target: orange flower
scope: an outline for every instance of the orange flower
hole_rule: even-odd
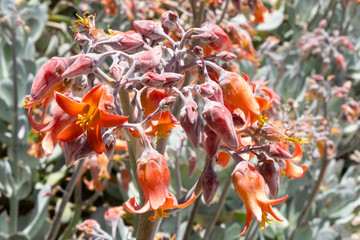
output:
[[[274,217],[277,221],[284,221],[278,217],[272,208],[272,204],[273,205],[280,203],[286,200],[288,196],[286,196],[280,199],[270,200],[267,195],[265,181],[261,174],[250,164],[246,162],[240,162],[236,167],[232,174],[232,179],[235,190],[238,196],[241,198],[245,205],[247,213],[246,223],[243,231],[240,236],[244,235],[249,227],[250,223],[252,220],[252,215],[254,215],[257,221],[261,223],[261,229],[264,230],[265,228],[265,222],[271,224],[272,219],[271,221],[267,216],[268,213]]]
[[[68,114],[72,116],[77,116],[77,119],[69,125],[58,135],[58,139],[64,142],[72,141],[86,131],[89,143],[94,151],[99,154],[103,153],[105,149],[102,139],[101,132],[101,127],[113,127],[121,125],[127,121],[128,117],[110,114],[105,111],[106,107],[103,106],[104,102],[99,100],[102,98],[108,99],[107,93],[102,84],[95,87],[85,95],[80,103],[73,100],[59,93],[56,93],[56,100],[60,107]]]
[[[155,215],[149,218],[152,222],[157,218],[168,217],[168,214],[163,211],[174,208],[184,208],[190,205],[196,198],[194,193],[188,201],[183,204],[178,204],[176,197],[168,191],[170,180],[170,173],[164,157],[153,149],[145,149],[141,157],[137,161],[137,177],[141,188],[145,197],[145,203],[143,207],[140,207],[136,202],[134,197],[130,198],[125,204],[125,208],[132,213],[143,213],[148,211],[155,210]]]
[[[295,149],[291,159],[285,159],[286,164],[286,168],[282,169],[282,173],[289,178],[293,177],[294,178],[300,178],[304,175],[307,168],[307,166],[303,165],[298,166],[293,163],[298,163],[301,161],[302,157],[302,152],[301,145],[295,142],[294,143]],[[279,143],[277,144],[285,150],[288,151],[288,146],[283,143]]]
[[[253,91],[250,86],[248,82],[238,74],[233,72],[224,71],[220,73],[219,84],[221,88],[223,93],[224,103],[227,108],[232,112],[237,108],[239,108],[245,114],[246,120],[245,122],[253,123],[257,120],[262,120],[261,115],[260,117],[261,109],[259,103],[255,97]],[[247,75],[244,75],[246,78],[247,80]],[[247,120],[250,119],[250,121]]]
[[[176,127],[179,123],[176,119],[170,112],[171,111],[163,111],[154,116],[150,122],[145,130],[145,134],[150,135],[154,135],[155,133],[158,138],[164,138],[166,139],[172,128]]]

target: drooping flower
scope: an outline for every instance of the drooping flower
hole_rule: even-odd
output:
[[[255,98],[254,93],[250,86],[246,75],[244,75],[246,79],[242,78],[239,74],[233,72],[221,71],[219,79],[219,84],[222,90],[224,99],[224,103],[227,108],[232,112],[238,108],[244,113],[246,119],[251,119],[248,121],[246,120],[245,122],[253,123],[257,120],[263,121],[261,115],[261,107],[257,99]]]
[[[105,149],[102,139],[101,132],[101,127],[113,127],[121,125],[127,121],[128,117],[109,114],[106,110],[106,104],[107,100],[100,100],[109,98],[108,94],[103,85],[98,85],[86,94],[82,99],[80,103],[73,100],[59,93],[56,93],[56,100],[60,107],[68,114],[72,116],[77,116],[77,119],[71,123],[58,135],[58,139],[64,142],[67,142],[73,140],[85,132],[86,132],[89,143],[95,152],[99,154],[103,153]]]
[[[294,141],[294,145],[295,149],[293,155],[292,153],[292,158],[289,159],[285,159],[286,164],[286,168],[282,169],[281,170],[283,174],[289,178],[293,177],[294,178],[300,178],[304,175],[307,168],[307,166],[303,165],[298,166],[293,163],[298,163],[301,161],[302,157],[302,152],[301,145],[295,142]],[[284,143],[278,143],[284,150],[288,151],[288,146]]]
[[[280,199],[270,200],[267,195],[265,181],[261,174],[250,164],[242,160],[236,167],[232,174],[232,181],[237,195],[241,198],[245,205],[247,213],[246,223],[243,231],[240,236],[244,235],[249,227],[251,221],[254,215],[257,221],[261,223],[260,227],[264,231],[266,222],[270,224],[272,220],[268,218],[267,214],[269,214],[279,221],[283,221],[274,211],[272,208],[273,205],[280,203],[286,200],[288,196],[286,196]]]
[[[68,89],[71,85],[65,83],[61,80],[63,79],[62,74],[68,67],[68,66],[73,59],[71,58],[65,58],[53,57],[42,65],[37,74],[32,85],[31,94],[26,98],[30,101],[24,104],[24,108],[29,108],[33,106],[44,99],[50,98],[53,99],[55,91],[62,92]]]
[[[176,198],[168,189],[170,181],[170,173],[164,157],[154,149],[150,148],[151,149],[145,149],[142,155],[137,161],[137,177],[141,188],[145,197],[145,203],[141,208],[136,202],[135,197],[130,198],[124,205],[127,210],[132,213],[143,213],[148,211],[155,210],[155,215],[149,218],[152,222],[157,218],[168,217],[168,214],[164,211],[173,208],[184,208],[190,205],[196,198],[195,194],[193,193],[189,200],[183,204],[179,204]]]

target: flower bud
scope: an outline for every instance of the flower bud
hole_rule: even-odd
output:
[[[219,52],[224,51],[226,51],[231,52],[232,48],[231,42],[228,36],[221,27],[220,27],[214,23],[207,23],[201,28],[204,32],[204,36],[202,39],[206,44],[214,50]],[[208,36],[206,39],[205,34],[206,32]]]
[[[53,95],[54,93],[53,87],[57,84],[61,83],[62,84],[61,80],[63,79],[62,75],[64,71],[68,68],[68,66],[72,60],[71,58],[65,58],[53,57],[42,65],[37,74],[32,85],[30,97],[29,102],[23,106],[30,107],[34,105],[42,99],[49,95]]]
[[[135,71],[141,72],[142,73],[149,72],[156,68],[160,63],[162,57],[162,53],[161,46],[158,46],[148,51],[143,51],[136,54],[134,58],[135,62],[134,61],[135,67]]]
[[[113,31],[113,35],[110,39],[98,42],[94,44],[94,48],[97,50],[102,52],[108,50],[103,46],[108,46],[114,50],[121,51],[132,51],[135,49],[142,47],[145,43],[143,40],[141,35],[132,30],[126,32],[114,31],[111,30],[112,33]]]
[[[217,175],[212,166],[212,159],[207,159],[207,163],[203,172],[200,178],[200,183],[203,190],[203,197],[206,205],[209,207],[216,193],[219,186],[219,179]]]
[[[160,111],[167,111],[171,110],[172,107],[176,99],[176,97],[172,96],[171,96],[163,98],[160,102],[159,105],[159,106]]]
[[[237,58],[238,57],[234,54],[230,52],[226,51],[224,51],[220,52],[220,53],[216,55],[216,59],[217,58],[225,62],[231,61]]]
[[[147,38],[153,39],[154,40],[162,38],[165,34],[165,33],[161,25],[161,24],[155,22],[151,20],[136,20],[138,21],[134,21],[134,28],[144,36]]]
[[[76,32],[74,35],[74,42],[78,44],[79,46],[83,46],[89,43],[89,41],[91,41],[86,35],[79,33],[81,32]]]
[[[85,75],[92,73],[99,65],[101,61],[105,56],[102,54],[86,53],[88,54],[83,54],[79,55],[72,65],[68,68],[66,70],[61,76],[63,78],[73,78],[78,76]]]
[[[239,143],[236,134],[232,117],[232,115],[228,109],[222,104],[218,102],[213,101],[209,101],[205,103],[205,105],[202,114],[203,119],[204,119],[209,127],[223,140],[225,144],[234,149],[236,149],[239,147]]]
[[[198,108],[196,102],[192,99],[190,98],[185,104],[182,109],[181,109],[179,118],[180,122],[180,124],[184,130],[189,140],[193,145],[196,149],[197,148],[200,141],[200,133],[201,121],[200,116],[198,112]]]
[[[179,20],[179,16],[175,13],[172,11],[166,11],[162,16],[162,26],[170,30],[176,28]]]
[[[159,87],[163,85],[166,81],[166,78],[163,76],[157,73],[153,72],[147,72],[149,73],[145,73],[141,78],[141,83],[146,86],[153,87]]]
[[[182,80],[184,76],[181,74],[174,73],[170,72],[165,72],[161,74],[166,80],[162,87],[165,88],[169,88],[175,86]]]
[[[277,198],[279,190],[280,178],[280,168],[278,164],[273,160],[267,159],[259,164],[258,170],[263,177],[270,191],[270,195],[274,198]]]
[[[221,143],[220,138],[211,128],[206,125],[205,125],[203,129],[203,136],[202,143],[203,141],[203,146],[209,158],[212,159],[214,158],[219,148]]]
[[[199,46],[195,46],[193,49],[193,52],[196,56],[201,57],[204,53],[204,52],[203,48]]]

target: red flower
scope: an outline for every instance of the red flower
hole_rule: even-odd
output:
[[[127,121],[128,117],[115,115],[107,113],[105,108],[101,105],[103,102],[100,98],[108,98],[106,91],[103,85],[100,85],[95,87],[85,95],[80,103],[73,100],[59,93],[56,93],[56,100],[60,107],[68,114],[72,116],[77,116],[78,118],[69,125],[58,135],[58,139],[64,142],[72,141],[86,131],[88,140],[91,146],[96,153],[100,154],[106,150],[102,141],[101,131],[101,127],[113,127],[121,125]]]
[[[137,177],[141,188],[145,197],[145,203],[143,207],[140,207],[136,202],[134,197],[130,198],[125,204],[125,208],[132,213],[143,213],[148,211],[155,210],[155,215],[149,218],[152,222],[157,218],[168,217],[168,214],[163,211],[174,208],[184,208],[190,205],[196,198],[194,193],[188,201],[183,204],[178,204],[176,197],[168,191],[170,180],[170,173],[164,157],[153,149],[146,149],[137,161]]]
[[[270,200],[267,195],[266,190],[265,180],[261,175],[252,165],[245,162],[240,162],[232,173],[232,179],[236,193],[241,198],[245,205],[247,213],[246,223],[243,231],[240,236],[244,235],[249,227],[250,223],[252,220],[252,215],[254,215],[257,221],[261,223],[261,229],[264,230],[265,228],[265,222],[270,223],[271,220],[267,218],[267,213],[273,216],[277,221],[284,221],[279,218],[273,210],[271,206],[280,203],[286,200],[288,196],[286,196],[280,199]]]

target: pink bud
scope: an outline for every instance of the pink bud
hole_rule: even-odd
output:
[[[209,98],[210,100],[218,102],[223,103],[223,96],[222,91],[220,87],[216,82],[212,81],[208,81],[208,82],[202,84],[195,87],[201,96]]]
[[[156,40],[156,39],[163,38],[163,36],[166,34],[160,24],[150,20],[137,20],[139,21],[134,21],[134,28],[144,36],[148,38]]]
[[[74,63],[68,68],[66,70],[61,76],[63,77],[61,78],[73,78],[78,76],[85,75],[92,73],[99,65],[104,56],[103,54],[99,54],[89,53],[87,54],[82,54],[78,56]]]
[[[204,52],[203,48],[199,46],[195,46],[193,49],[193,52],[196,56],[201,57],[204,53]]]
[[[212,159],[214,158],[219,148],[221,143],[220,138],[217,134],[206,125],[203,128],[203,139],[202,137],[203,146],[209,158]]]
[[[162,16],[162,26],[170,30],[175,28],[177,27],[177,23],[179,20],[179,16],[175,13],[172,11],[166,11]]]
[[[202,115],[203,119],[204,119],[209,127],[223,140],[225,144],[234,149],[236,149],[239,147],[239,143],[236,134],[232,117],[232,115],[228,109],[222,104],[218,102],[212,101],[206,101]]]
[[[74,35],[74,42],[81,46],[83,46],[89,43],[90,39],[85,35],[80,33],[81,32],[76,32]]]
[[[64,71],[68,68],[68,64],[73,60],[70,58],[63,58],[53,57],[42,65],[37,74],[33,83],[30,96],[30,102],[42,99],[54,85],[60,83],[63,78],[62,75]]]
[[[226,51],[224,51],[220,52],[220,53],[216,55],[216,59],[217,58],[225,62],[231,61],[237,58],[238,57],[234,54],[230,52]]]
[[[162,57],[162,53],[161,46],[158,46],[148,51],[144,51],[137,53],[135,57],[134,56],[135,63],[134,61],[135,67],[135,71],[142,72],[142,73],[149,72],[156,68],[160,63]]]
[[[203,172],[200,178],[200,183],[203,190],[203,195],[205,203],[208,207],[210,206],[219,186],[219,179],[217,175],[212,166],[212,161],[211,159],[207,159],[207,163]]]
[[[151,87],[159,87],[163,85],[166,81],[166,78],[163,76],[157,73],[153,72],[147,72],[149,73],[145,73],[141,78],[141,83],[146,86]]]
[[[193,145],[196,149],[197,148],[200,141],[200,131],[201,121],[200,116],[198,112],[198,108],[196,103],[191,97],[185,104],[180,113],[180,123],[186,134],[189,140]]]
[[[173,96],[169,96],[164,98],[160,101],[159,106],[160,111],[167,111],[171,110],[172,107],[176,99],[177,98]]]
[[[182,80],[184,76],[181,74],[174,73],[170,72],[165,72],[161,74],[166,80],[162,87],[165,88],[169,88],[175,86]]]
[[[104,51],[108,50],[103,46],[107,46],[110,47],[114,50],[123,51],[131,51],[140,47],[141,47],[146,44],[145,43],[142,38],[142,36],[134,31],[131,30],[126,32],[121,32],[113,31],[116,33],[111,38],[103,41],[98,42],[92,46],[97,50],[100,51]]]

